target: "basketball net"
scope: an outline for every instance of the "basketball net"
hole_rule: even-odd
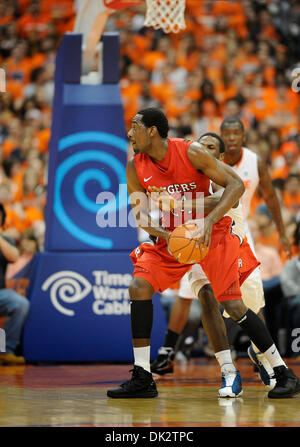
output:
[[[185,20],[184,16],[185,8],[185,0],[146,0],[147,9],[146,14],[144,25],[156,29],[162,28],[165,33],[173,32],[176,33],[186,28]]]

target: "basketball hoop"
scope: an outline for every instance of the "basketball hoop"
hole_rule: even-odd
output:
[[[186,28],[184,15],[185,7],[185,0],[146,0],[147,8],[145,22],[144,21],[145,26],[152,27],[155,29],[161,28],[166,34],[172,32],[177,33],[181,30]]]

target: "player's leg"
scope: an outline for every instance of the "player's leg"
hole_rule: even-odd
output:
[[[291,397],[300,391],[300,381],[295,375],[292,370],[287,367],[280,355],[263,321],[250,309],[246,307],[240,297],[238,297],[239,291],[239,286],[238,281],[234,284],[232,284],[230,288],[224,292],[223,296],[218,297],[224,308],[234,321],[236,321],[244,331],[248,335],[250,339],[265,357],[273,368],[276,380],[276,385],[273,390],[269,391],[268,396],[271,398],[280,398]]]
[[[238,397],[243,393],[240,373],[237,370],[233,362],[229,345],[226,328],[224,321],[221,314],[219,304],[216,300],[212,289],[200,265],[194,265],[189,275],[189,279],[192,291],[198,298],[200,302],[202,310],[202,323],[209,342],[214,350],[216,359],[220,366],[222,377],[222,385],[218,392],[218,397]]]
[[[157,358],[151,363],[151,372],[161,375],[173,372],[174,368],[175,349],[179,338],[188,320],[192,301],[195,297],[191,292],[188,281],[187,275],[186,273],[182,279],[181,278],[178,294],[173,304],[163,345],[159,350]]]
[[[131,327],[134,358],[134,366],[132,379],[126,382],[114,389],[108,390],[107,396],[117,398],[139,398],[137,397],[147,398],[156,397],[158,393],[150,371],[150,341],[153,319],[153,308],[152,297],[155,292],[150,282],[142,278],[135,277],[132,281],[129,287],[129,291],[131,308]]]
[[[259,268],[257,268],[244,282],[241,287],[242,298],[245,305],[256,313],[265,324],[265,321],[263,312],[263,308],[265,304],[263,287]],[[276,383],[273,369],[265,356],[260,351],[253,342],[252,342],[248,349],[248,356],[257,368],[261,379],[268,389],[273,389]]]
[[[222,218],[212,233],[210,249],[208,253],[201,263],[201,265],[213,288],[216,298],[222,305],[231,318],[239,324],[241,328],[255,345],[265,356],[274,370],[276,381],[276,385],[274,389],[269,392],[268,396],[272,398],[287,397],[291,397],[298,392],[300,392],[300,381],[291,370],[287,368],[278,351],[271,337],[267,328],[261,319],[250,309],[246,307],[242,300],[240,285],[244,281],[240,278],[241,272],[239,269],[240,245],[240,241],[228,231],[228,224],[230,223],[227,218]],[[254,262],[252,268],[246,268],[250,274],[257,267],[258,263],[254,256]],[[246,271],[243,275],[243,280],[246,276]]]
[[[162,292],[170,287],[179,280],[186,272],[190,266],[180,265],[168,252],[166,243],[163,241],[157,244],[142,244],[135,250],[130,255],[135,267],[133,274],[133,279],[129,286],[129,292],[131,308],[131,327],[134,356],[134,365],[132,378],[118,387],[107,392],[108,397],[121,398],[156,397],[157,393],[156,386],[150,371],[150,341],[153,319],[153,310],[152,297],[158,291]]]

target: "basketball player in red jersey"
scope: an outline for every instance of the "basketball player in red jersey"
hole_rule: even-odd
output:
[[[225,189],[219,202],[212,212],[204,218],[204,229],[200,238],[209,249],[208,254],[200,263],[211,284],[217,300],[221,302],[226,311],[240,326],[255,344],[268,358],[273,367],[282,368],[277,363],[277,350],[265,326],[258,316],[244,305],[241,299],[238,270],[239,238],[231,233],[232,218],[224,216],[239,200],[245,189],[242,181],[231,169],[217,160],[198,143],[184,140],[167,138],[168,130],[168,120],[159,109],[151,108],[140,111],[132,120],[132,126],[128,134],[136,156],[128,162],[127,169],[128,189],[132,203],[133,211],[137,204],[132,197],[135,192],[145,193],[149,186],[164,187],[182,194],[188,191],[203,192],[205,196],[209,195],[209,185],[211,180]],[[152,297],[156,291],[163,291],[179,280],[190,269],[190,265],[180,264],[168,253],[168,237],[175,225],[171,222],[169,227],[165,228],[141,225],[150,235],[158,239],[154,245],[147,244],[135,263],[135,268],[129,290],[131,306],[131,322],[134,356],[134,366],[132,378],[118,387],[107,391],[108,397],[119,398],[149,398],[156,397],[158,393],[150,369],[150,340],[153,317]],[[290,369],[285,368],[291,380],[280,383],[281,388],[289,387],[292,394],[300,390],[300,382]],[[146,201],[139,210],[139,215],[149,216],[149,210]]]

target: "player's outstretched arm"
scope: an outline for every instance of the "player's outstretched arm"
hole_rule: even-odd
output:
[[[291,246],[289,241],[286,235],[281,212],[280,204],[278,198],[276,194],[270,177],[266,163],[258,155],[258,163],[259,185],[264,199],[272,217],[276,225],[280,238],[280,242],[282,247],[285,251],[288,257],[292,256],[291,255]]]
[[[224,164],[217,160],[202,147],[201,143],[194,142],[189,147],[187,153],[188,157],[192,164],[196,169],[201,171],[215,183],[225,188],[223,193],[219,202],[204,220],[204,232],[200,238],[200,242],[203,242],[205,247],[209,247],[211,236],[212,226],[220,220],[238,201],[245,191],[244,185],[240,177],[231,169],[227,169]]]
[[[170,234],[164,228],[160,227],[159,222],[154,221],[150,214],[148,198],[146,191],[140,183],[137,175],[135,166],[133,158],[128,161],[126,169],[127,183],[128,191],[131,204],[136,221],[138,227],[142,228],[152,236],[163,238],[168,240]]]

